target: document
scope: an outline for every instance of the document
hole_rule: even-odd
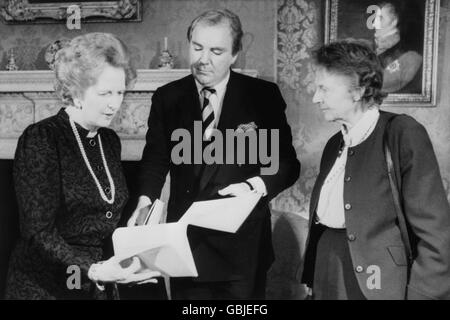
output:
[[[148,270],[160,271],[162,275],[173,277],[183,277],[187,276],[194,277],[198,276],[186,234],[187,225],[176,223],[168,223],[146,226],[139,226],[116,229],[113,235],[114,252],[116,256],[126,259],[136,256],[140,258],[141,263],[144,267],[141,272]]]
[[[136,225],[152,225],[160,223],[163,212],[164,207],[164,203],[158,199],[156,199],[152,204],[141,209],[140,208],[140,213],[137,219],[136,220]]]
[[[154,211],[150,215],[143,213],[142,221],[150,222],[150,224],[115,229],[112,237],[115,255],[127,260],[135,256],[139,257],[144,268],[140,271],[153,270],[160,271],[163,275],[171,277],[198,277],[197,271],[187,237],[187,225],[193,225],[225,232],[235,233],[246,219],[261,198],[261,194],[251,192],[242,196],[213,200],[194,202],[178,222],[157,224],[161,220],[157,217],[152,218],[152,214],[158,214],[159,210],[157,206],[147,209]],[[162,209],[164,203],[160,202]]]
[[[194,202],[191,206],[181,218],[178,222],[226,232],[235,233],[245,220],[259,201],[261,194],[253,192],[249,192],[248,195],[221,199],[217,200],[213,200]]]

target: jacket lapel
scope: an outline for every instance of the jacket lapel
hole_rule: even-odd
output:
[[[186,87],[185,94],[180,100],[180,107],[179,109],[183,116],[185,126],[193,135],[194,121],[202,121],[201,112],[200,100],[198,94],[196,84],[192,75],[187,78],[186,83]]]

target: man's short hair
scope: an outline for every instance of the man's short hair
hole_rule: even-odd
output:
[[[232,56],[236,55],[242,48],[242,39],[243,35],[242,26],[239,18],[236,14],[231,11],[227,9],[217,9],[215,10],[210,10],[203,13],[197,17],[193,20],[188,28],[187,33],[187,37],[189,41],[191,41],[192,33],[196,26],[200,23],[204,23],[209,26],[213,26],[228,22],[230,29],[232,37]]]

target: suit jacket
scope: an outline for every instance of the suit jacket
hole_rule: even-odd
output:
[[[411,242],[415,258],[407,280],[407,261],[405,249],[397,223],[395,210],[389,183],[382,144],[384,130],[387,120],[394,114],[382,111],[379,120],[374,131],[367,140],[348,150],[348,158],[345,170],[344,195],[346,228],[349,247],[356,277],[363,294],[370,299],[450,299],[450,209],[431,142],[424,127],[412,118],[405,115],[399,116],[393,121],[389,135],[389,144],[398,181],[402,181],[401,190],[404,213],[411,230]],[[329,140],[324,150],[320,167],[320,172],[314,187],[310,204],[310,227],[314,228],[314,219],[322,185],[337,157],[342,140],[340,131]],[[307,250],[303,281],[311,285],[313,277],[314,241],[311,237],[312,230],[307,241]],[[381,279],[380,288],[370,288],[369,283],[376,267],[379,267]]]
[[[224,98],[218,128],[225,138],[225,129],[236,129],[239,125],[254,122],[259,133],[261,129],[279,129],[279,169],[276,174],[261,176],[269,193],[258,204],[236,234],[222,232],[190,226],[188,230],[188,236],[199,275],[198,281],[222,281],[254,276],[257,267],[268,268],[273,260],[270,215],[268,204],[270,200],[297,180],[300,168],[292,142],[291,130],[286,120],[285,111],[286,105],[277,86],[273,83],[231,72]],[[181,141],[171,141],[171,136],[175,129],[186,129],[194,139],[194,121],[201,121],[201,108],[194,77],[190,75],[159,88],[152,97],[152,105],[148,123],[149,128],[146,137],[146,145],[143,153],[140,179],[141,193],[150,197],[152,201],[159,197],[168,171],[171,179],[167,218],[168,222],[178,221],[194,201],[218,198],[218,190],[234,183],[238,183],[255,176],[260,176],[261,162],[240,164],[218,164],[206,165],[192,163],[198,154],[195,150],[195,141],[192,140],[191,156],[192,162],[177,164],[172,161],[171,156],[172,149]],[[246,145],[245,152],[247,157],[250,146]],[[223,159],[226,159],[227,150],[223,150]],[[238,151],[234,147],[234,160]]]

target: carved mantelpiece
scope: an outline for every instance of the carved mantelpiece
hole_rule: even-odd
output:
[[[0,159],[13,159],[18,138],[27,126],[55,114],[60,109],[61,104],[53,92],[54,73],[50,71],[24,71],[12,72],[0,71]],[[126,94],[123,105],[114,120],[111,127],[118,133],[122,141],[122,160],[139,160],[145,143],[145,134],[147,130],[147,119],[150,111],[152,94],[159,87],[169,82],[182,78],[191,72],[187,69],[178,69],[174,70],[138,70],[138,77],[135,87]],[[236,70],[251,76],[257,77],[257,70]]]
[[[66,20],[69,15],[68,8],[73,5],[77,5],[80,9],[80,15],[83,22],[100,22],[123,21],[141,21],[142,0],[101,1],[73,2],[68,1],[56,2],[52,1],[37,3],[31,2],[27,0],[4,0],[3,4],[0,8],[0,17],[7,23],[55,23]]]

